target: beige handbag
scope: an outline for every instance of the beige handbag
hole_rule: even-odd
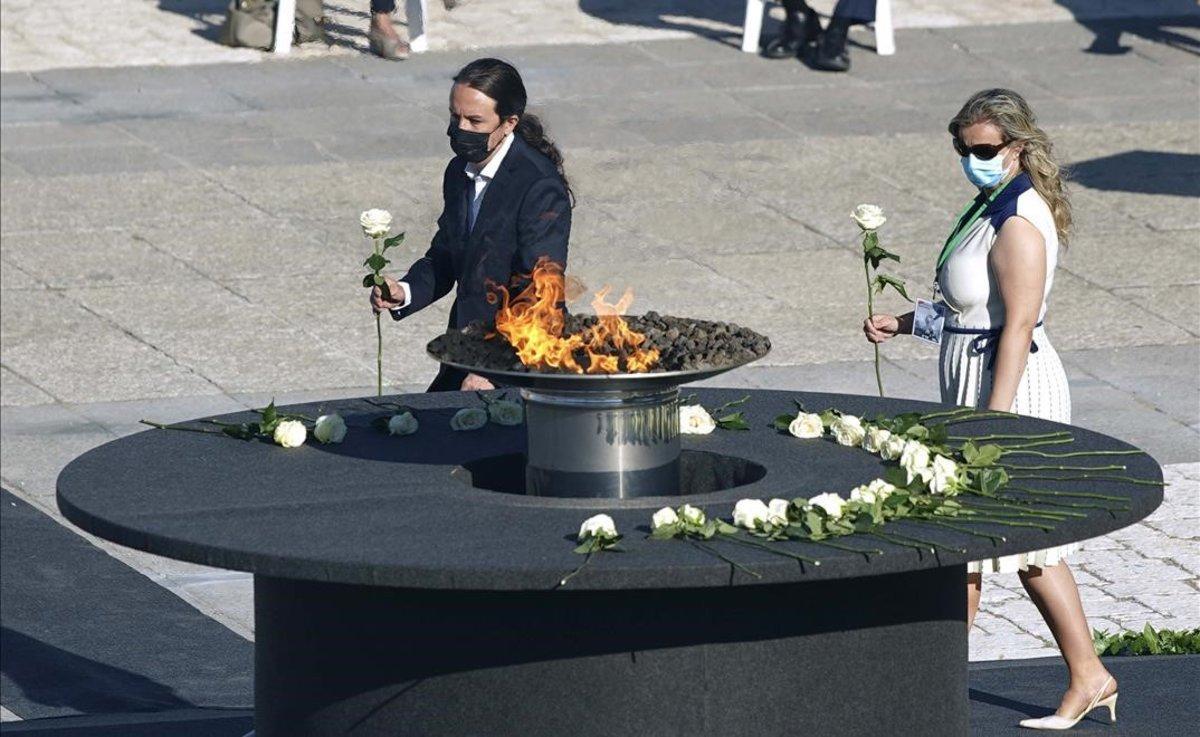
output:
[[[273,47],[277,0],[232,0],[220,36],[221,43],[231,46],[269,50]],[[294,36],[294,42],[298,44],[315,41],[327,41],[323,28],[324,18],[322,0],[296,0]]]

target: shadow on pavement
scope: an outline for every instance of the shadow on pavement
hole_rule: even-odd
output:
[[[1172,195],[1190,197],[1200,197],[1200,155],[1176,152],[1135,150],[1075,163],[1069,169],[1071,180],[1091,189],[1162,195]]]
[[[1175,1],[1181,16],[1166,18],[1100,18],[1088,17],[1088,13],[1094,13],[1097,5],[1093,0],[1055,0],[1075,15],[1076,21],[1094,34],[1093,42],[1083,50],[1088,53],[1106,55],[1118,55],[1130,52],[1132,47],[1122,45],[1121,38],[1125,33],[1151,42],[1160,43],[1193,54],[1200,55],[1200,40],[1174,31],[1170,27],[1200,28],[1200,17],[1195,16],[1196,4],[1187,0]]]

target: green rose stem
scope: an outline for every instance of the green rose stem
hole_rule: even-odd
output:
[[[1070,476],[1060,476],[1029,474],[1010,474],[1009,479],[1030,479],[1059,481],[1082,480],[1114,481],[1149,486],[1166,486],[1165,482],[1142,479],[1126,476],[1095,474],[1081,474]]]
[[[941,549],[957,553],[965,553],[967,549],[954,547],[896,532],[884,533],[873,529],[869,534],[894,544],[912,548],[922,551],[926,551],[936,554],[937,550]]]
[[[604,549],[605,545],[599,537],[594,535],[588,539],[588,548],[582,563],[559,581],[558,587],[565,586],[568,582],[582,571],[588,564],[594,554]]]
[[[1059,511],[1027,509],[1015,510],[1012,505],[1006,504],[992,505],[973,503],[971,509],[994,515],[1010,517],[1034,517],[1051,519],[1060,521],[1069,517],[1086,518],[1088,514],[1066,510]]]
[[[762,575],[732,560],[711,547],[691,538],[683,538],[694,547],[723,561],[732,567],[745,573],[755,578],[761,579]]]
[[[1129,505],[1115,506],[1103,504],[1093,504],[1064,502],[1056,500],[1038,499],[1032,499],[998,494],[994,498],[1013,504],[1050,506],[1056,508],[1079,509],[1098,509],[1106,511],[1129,511]]]
[[[885,555],[884,551],[880,549],[863,549],[831,542],[825,539],[816,539],[809,537],[798,537],[794,538],[790,538],[828,547],[852,553],[862,554],[867,561],[870,561],[870,554]]]
[[[1042,524],[1037,524],[1030,522],[1015,521],[1010,519],[997,519],[980,515],[964,515],[964,517],[958,518],[965,522],[988,524],[995,524],[1016,527],[1024,527],[1040,529],[1047,531],[1051,531],[1055,528]],[[939,519],[931,515],[915,515],[908,518],[911,519],[929,521]]]
[[[1030,455],[1038,457],[1049,458],[1091,457],[1108,456],[1146,455],[1145,451],[1139,450],[1117,451],[1079,451],[1059,453],[1053,453],[1031,450],[1026,450],[1018,448],[1014,449],[1005,448],[1002,452],[1002,456],[1015,455]]]
[[[923,520],[940,527],[950,529],[960,533],[990,539],[994,544],[1000,542],[1006,542],[1007,538],[1004,536],[991,534],[957,525],[944,520],[927,518]]]
[[[992,412],[983,412],[966,415],[951,417],[941,423],[947,425],[953,423],[999,418],[1010,419],[1019,417],[1011,413],[994,411]]]
[[[868,318],[873,321],[874,314],[873,305],[873,288],[870,270],[870,259],[864,255],[863,263],[867,289],[867,298]],[[880,397],[884,397],[884,390],[882,382],[880,364],[880,351],[878,343],[873,343],[874,355],[874,368]],[[864,249],[868,248],[867,242],[873,237],[877,240],[874,231],[867,231],[864,235]]]
[[[1073,492],[1042,489],[1031,489],[1026,487],[1014,486],[1005,487],[1010,491],[1016,491],[1027,494],[1038,496],[1043,495],[1057,497],[1066,497],[1096,499],[1118,501],[1128,503],[1129,500],[1125,497],[1106,495],[1084,492]]]
[[[296,413],[290,413],[288,414],[280,414],[279,417],[281,420],[288,419],[297,419],[315,423],[315,419],[307,415]],[[261,416],[265,414],[264,410],[258,409],[254,409],[253,412]],[[216,422],[211,420],[206,420],[210,422]]]
[[[1019,440],[1032,440],[1057,439],[1059,443],[1071,442],[1073,439],[1069,433],[1064,431],[1042,434],[994,434],[979,436],[950,436],[946,439],[954,441],[971,441],[975,442],[1016,439]]]
[[[753,541],[749,539],[744,539],[731,534],[727,534],[715,539],[765,550],[767,552],[785,557],[789,557],[804,563],[809,563],[817,567],[821,564],[820,560],[811,558],[775,548],[768,544]]]
[[[996,464],[997,467],[1019,470],[1051,470],[1066,471],[1070,470],[1087,471],[1092,471],[1127,470],[1127,466],[1123,465],[1093,466],[1080,466],[1032,465],[1010,464]]]
[[[949,417],[958,416],[971,413],[975,411],[973,408],[965,407],[959,409],[930,413],[920,415],[920,420],[925,421],[931,419],[943,417]]]
[[[376,312],[375,317],[377,337],[377,396],[382,397],[382,341],[381,312]],[[382,257],[382,252],[381,248],[382,238],[373,238],[374,252],[376,256]],[[386,288],[381,285],[381,289],[386,295]],[[379,277],[379,270],[374,274]]]
[[[147,425],[158,429],[173,430],[206,434],[211,434],[222,435],[223,433],[216,431],[207,430],[200,428],[187,427],[178,425],[164,424],[140,418],[139,423]]]

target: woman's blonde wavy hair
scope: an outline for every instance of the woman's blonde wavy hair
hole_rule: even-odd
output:
[[[1006,141],[1023,144],[1019,159],[1022,169],[1029,174],[1034,188],[1048,204],[1054,219],[1060,245],[1067,246],[1072,224],[1072,208],[1065,185],[1066,173],[1056,160],[1048,136],[1037,124],[1036,118],[1026,100],[1018,93],[1008,89],[996,88],[981,91],[973,95],[948,124],[949,133],[957,139],[961,129],[980,122],[989,122],[999,127]]]

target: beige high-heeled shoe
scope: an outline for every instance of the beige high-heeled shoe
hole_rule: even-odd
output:
[[[1111,724],[1116,722],[1116,706],[1118,695],[1116,691],[1107,696],[1102,696],[1114,679],[1110,676],[1096,693],[1085,708],[1074,718],[1062,716],[1055,714],[1040,718],[1023,720],[1018,723],[1020,727],[1039,730],[1058,731],[1068,730],[1073,727],[1093,710],[1102,707],[1108,707]]]

